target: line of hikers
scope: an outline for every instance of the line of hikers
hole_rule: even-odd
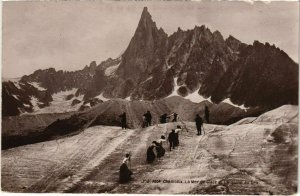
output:
[[[175,112],[170,115],[167,115],[166,113],[160,116],[160,123],[167,123],[167,119],[173,118],[171,122],[175,122],[179,121],[179,115]],[[151,126],[152,118],[151,112],[149,111],[148,111],[144,114],[143,115],[143,122],[142,127],[144,128],[150,126]],[[201,127],[203,127],[203,121],[201,117],[197,113],[195,120],[198,133],[196,134],[201,135]],[[129,127],[127,125],[126,112],[125,112],[118,116],[121,118],[121,125],[122,129],[125,129]],[[209,123],[209,111],[207,106],[205,106],[204,113],[206,122]]]
[[[153,163],[157,157],[158,160],[159,159],[164,156],[166,151],[165,152],[164,144],[167,141],[164,135],[160,135],[162,136],[156,141],[153,141],[147,150],[146,157],[147,163]],[[128,182],[133,178],[131,177],[133,173],[131,170],[130,165],[131,164],[130,160],[131,156],[130,153],[127,153],[124,158],[120,167],[119,180],[120,183],[124,183]],[[182,132],[182,129],[180,125],[177,125],[176,129],[172,129],[168,136],[169,148],[171,152],[175,147],[179,146],[179,132]],[[201,134],[202,128],[204,133],[203,121],[199,114],[197,114],[195,120],[197,131],[197,135],[203,135]],[[143,115],[145,117],[145,121],[147,121],[147,125],[145,126],[151,126],[151,121],[152,117],[150,111],[146,111],[148,112]],[[127,127],[126,122],[126,114],[125,112],[119,116],[123,119],[121,121],[122,129]],[[209,123],[209,111],[207,106],[205,106],[205,118],[207,123]],[[178,114],[174,113],[172,114],[174,118],[173,118],[172,122],[177,122],[178,118]],[[167,123],[164,121],[159,121],[162,123]],[[169,117],[165,114],[161,116],[164,116]],[[163,118],[163,120],[165,119],[167,118]],[[182,121],[183,125],[186,125],[183,123]],[[186,130],[188,132],[187,127]],[[128,167],[129,164],[129,169]]]
[[[166,113],[160,116],[160,123],[167,123],[167,119],[170,119],[172,116],[173,118],[172,122],[177,122],[178,120],[178,114],[176,113],[172,113],[171,115],[167,115]],[[151,126],[152,115],[151,115],[150,111],[146,111],[148,112],[143,115],[143,125],[142,127],[144,128],[150,126]]]
[[[177,113],[174,113],[170,115],[167,115],[166,113],[160,116],[160,123],[167,123],[167,122],[173,115],[173,120],[172,118],[171,122],[177,122],[179,119],[179,117]]]
[[[167,141],[164,135],[160,135],[162,136],[157,140],[152,142],[150,146],[148,148],[146,154],[146,159],[147,163],[153,163],[157,157],[158,160],[159,159],[164,156],[166,151],[164,147],[164,145]],[[131,180],[133,172],[129,169],[130,167],[130,160],[131,156],[130,153],[127,153],[124,158],[120,167],[119,180],[120,183],[125,183]],[[176,147],[179,146],[179,134],[182,130],[181,126],[177,124],[177,128],[172,130],[169,134],[168,138],[170,151]]]
[[[164,114],[160,116],[160,123],[167,123],[167,119],[170,119],[172,116],[173,118],[171,122],[177,122],[179,118],[177,113],[173,113],[170,115]],[[144,128],[150,126],[151,126],[152,119],[152,115],[151,115],[150,111],[148,111],[144,114],[143,115],[143,119],[142,128]],[[122,129],[125,129],[129,127],[127,125],[126,112],[125,112],[118,116],[121,118],[121,125]]]

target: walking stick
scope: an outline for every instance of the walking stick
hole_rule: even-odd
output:
[[[131,171],[131,152],[129,152],[129,167]]]
[[[183,125],[187,132],[188,132],[188,130],[185,123],[181,120],[180,121]]]

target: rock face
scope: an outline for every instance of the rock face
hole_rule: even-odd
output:
[[[78,89],[74,94],[68,94],[65,98],[65,100],[70,100],[73,98],[78,98],[78,96],[83,95],[83,101],[87,100],[98,95],[104,87],[108,78],[105,74],[105,69],[119,63],[120,59],[113,60],[109,59],[98,65],[94,61],[90,63],[90,65],[81,70],[72,72],[62,71],[57,71],[52,68],[44,70],[36,70],[33,74],[24,76],[16,81],[6,81],[2,82],[3,87],[2,96],[3,100],[2,105],[2,116],[14,116],[23,113],[29,113],[42,108],[49,106],[53,100],[54,94],[67,92],[73,89]]]
[[[47,107],[51,101],[51,96],[57,92],[77,88],[77,95],[84,95],[84,101],[93,98],[101,94],[105,97],[112,98],[129,98],[133,100],[158,100],[166,97],[175,92],[184,97],[196,92],[206,98],[210,98],[214,103],[218,103],[228,98],[234,103],[248,107],[266,107],[270,109],[286,104],[298,104],[298,65],[283,51],[273,45],[256,41],[251,45],[244,44],[232,36],[224,39],[219,31],[212,32],[205,26],[197,26],[193,29],[184,31],[179,28],[176,32],[168,36],[162,28],[158,29],[147,8],[144,8],[137,28],[127,48],[121,57],[105,61],[98,65],[94,62],[87,66],[83,70],[72,72],[56,71],[52,68],[45,70],[39,70],[28,76],[23,76],[18,84],[11,82],[4,82],[2,95],[3,99],[3,116],[16,115],[23,111],[31,112],[33,107],[30,100],[33,95],[40,101],[38,107]],[[29,84],[33,82],[37,83],[46,90],[40,91]]]
[[[281,50],[274,46],[270,46],[268,43],[264,44],[255,41],[254,44],[241,48],[239,57],[237,61],[233,63],[226,73],[222,75],[220,81],[222,81],[217,87],[216,91],[212,95],[212,100],[218,102],[224,99],[224,97],[230,97],[232,101],[238,104],[245,104],[250,106],[257,105],[266,105],[273,107],[287,103],[297,103],[298,95],[297,97],[298,81],[298,66]]]

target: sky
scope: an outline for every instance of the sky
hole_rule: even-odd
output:
[[[249,45],[255,40],[262,42],[268,42],[275,45],[286,52],[294,61],[298,62],[299,30],[299,2],[274,2],[268,3],[256,2],[252,3],[223,1],[208,1],[204,2],[198,1],[162,1],[158,2],[148,1],[33,1],[23,2],[19,0],[9,2],[3,2],[2,21],[2,76],[6,78],[14,78],[33,73],[35,70],[53,67],[57,70],[79,70],[94,60],[98,63],[110,57],[115,58],[121,55],[126,49],[135,31],[144,6],[147,6],[150,13],[158,28],[162,27],[169,36],[179,28],[184,30],[191,29],[195,26],[205,25],[212,31],[219,30],[225,39],[230,35]]]

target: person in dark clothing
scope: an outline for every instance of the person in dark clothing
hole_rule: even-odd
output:
[[[119,181],[120,183],[124,183],[128,182],[132,179],[131,176],[133,174],[131,170],[128,167],[128,162],[130,165],[130,154],[126,154],[124,159],[120,167],[119,177]]]
[[[157,140],[157,144],[158,142],[162,147],[165,145],[163,145],[166,141],[165,136],[163,135],[161,135],[160,139]]]
[[[146,113],[144,114],[143,115],[143,126],[144,128],[148,126],[147,119],[147,113]]]
[[[146,114],[143,115],[142,124],[142,128],[143,128],[147,127]]]
[[[162,123],[162,124],[167,122],[167,117],[168,119],[167,114],[164,114],[160,116],[160,123]]]
[[[125,112],[119,116],[121,119],[121,125],[122,129],[126,129],[127,128],[126,117],[126,112]]]
[[[178,116],[178,114],[176,113],[174,113],[173,116],[174,117],[172,121],[173,122],[177,122],[178,118],[177,120]]]
[[[209,111],[208,106],[205,106],[205,119],[208,124],[209,122]]]
[[[163,156],[164,156],[165,152],[165,150],[162,146],[162,144],[155,141],[157,156],[157,158],[159,158]]]
[[[130,181],[132,173],[128,168],[128,166],[124,163],[122,163],[121,167],[120,165],[120,170],[119,179],[120,183],[125,183]]]
[[[144,115],[146,119],[147,125],[146,124],[147,128],[149,126],[151,126],[152,116],[150,112],[151,111],[147,111],[146,115],[145,113]]]
[[[198,132],[197,135],[201,135],[201,129],[203,125],[203,121],[201,117],[200,118],[199,114],[197,114],[195,119],[197,131]]]
[[[148,147],[147,152],[147,162],[150,163],[154,162],[156,155],[155,157],[154,149],[156,146],[154,141],[151,145],[151,146]]]
[[[179,146],[179,132],[182,131],[181,126],[179,125],[177,125],[177,128],[175,130],[175,139],[174,144],[175,146]]]
[[[170,152],[172,148],[175,149],[175,142],[176,138],[175,131],[176,130],[172,129],[172,132],[169,134],[168,139],[170,146]]]

